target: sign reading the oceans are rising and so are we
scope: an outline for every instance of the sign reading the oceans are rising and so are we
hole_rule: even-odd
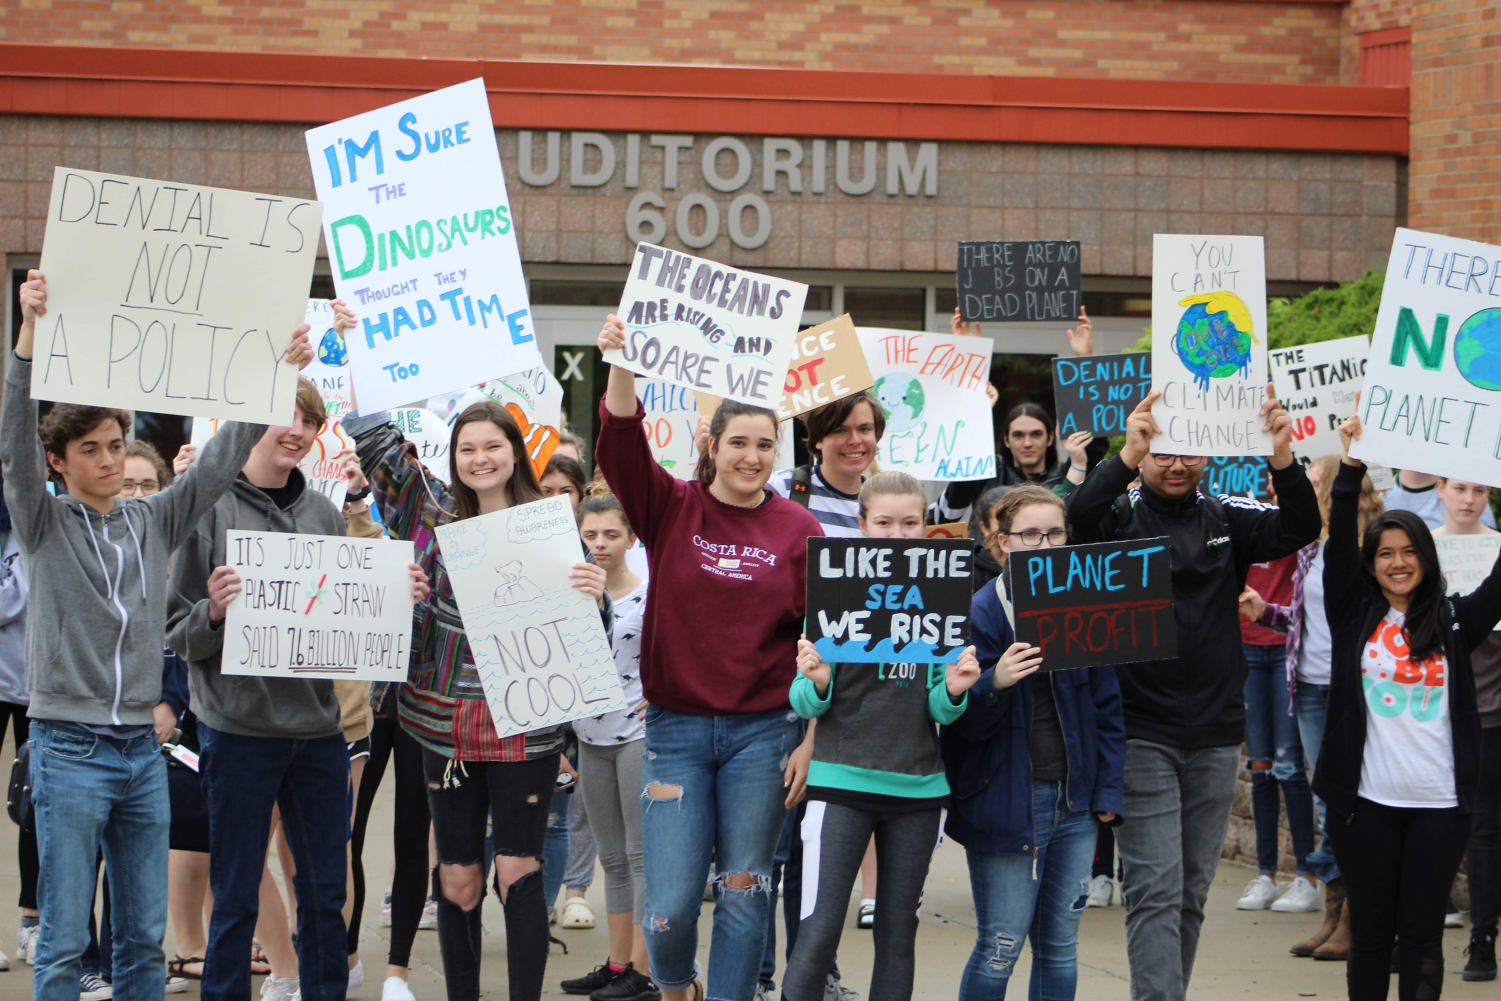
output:
[[[412,542],[233,530],[226,534],[226,560],[242,577],[244,590],[228,607],[221,660],[223,674],[268,677],[330,678],[388,682],[405,682],[411,649],[413,599],[410,566],[414,559]]]
[[[1471,593],[1490,575],[1501,553],[1501,534],[1476,534],[1468,535],[1433,536],[1442,571],[1446,580],[1448,594],[1465,595]],[[1501,630],[1501,622],[1496,627]]]
[[[637,246],[618,312],[625,327],[625,347],[603,352],[604,361],[642,375],[713,395],[772,409],[782,400],[793,336],[798,330],[808,287],[803,284],[745,271],[643,242]]]
[[[1208,456],[1269,455],[1273,440],[1260,413],[1268,381],[1264,256],[1262,237],[1155,234],[1153,240],[1152,317],[1152,388],[1162,393],[1152,412],[1160,431],[1150,446],[1154,452]]]
[[[1176,658],[1178,647],[1172,599],[1169,539],[1162,538],[1051,548],[1014,548],[1005,566],[1014,608],[1016,639],[1042,649],[1041,671]]]
[[[47,279],[48,311],[38,321],[31,393],[37,399],[285,425],[293,411],[297,372],[281,360],[295,329],[302,323],[323,205],[314,201],[56,167],[40,266]]]
[[[965,540],[809,539],[805,633],[827,663],[935,663],[956,661],[969,640],[972,549]]]
[[[1059,438],[1082,431],[1092,431],[1096,437],[1125,434],[1125,420],[1150,390],[1152,371],[1150,352],[1133,352],[1119,354],[1053,359],[1053,381]]]
[[[483,80],[474,80],[308,131],[306,139],[316,191],[327,205],[324,227],[335,286],[360,319],[348,339],[353,376],[362,408],[369,412],[396,407],[540,365],[512,217]]]
[[[1268,357],[1276,397],[1290,415],[1292,422],[1292,451],[1301,461],[1309,462],[1325,455],[1342,455],[1343,448],[1338,432],[1339,423],[1356,411],[1356,398],[1362,384],[1371,343],[1364,335],[1271,350]]]
[[[624,708],[624,697],[595,600],[570,585],[569,570],[584,559],[568,497],[557,496],[438,527],[436,532],[477,668],[498,734],[504,737]]]
[[[1027,241],[960,241],[958,245],[956,282],[961,321],[1016,322],[1071,321],[1077,318],[1082,306],[1081,241],[1063,240],[1031,240]]]
[[[784,421],[870,388],[874,381],[856,330],[847,313],[831,320],[798,332],[793,338],[783,397],[777,409],[778,419]]]
[[[994,429],[985,385],[989,379],[993,342],[988,339],[891,329],[856,328],[875,381],[872,391],[885,413],[886,426],[877,451],[881,470],[900,470],[923,480],[984,480],[996,475]]]
[[[1501,247],[1406,229],[1397,229],[1389,259],[1361,399],[1362,436],[1351,449],[1352,456],[1389,466],[1501,486]]]

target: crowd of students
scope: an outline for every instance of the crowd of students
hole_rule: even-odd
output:
[[[1433,536],[1487,534],[1488,488],[1404,471],[1384,506],[1348,445],[1361,434],[1356,416],[1340,426],[1346,452],[1305,466],[1292,456],[1291,420],[1270,392],[1262,410],[1274,504],[1200,492],[1205,459],[1154,452],[1153,393],[1133,411],[1117,454],[1084,433],[1059,444],[1048,411],[1028,402],[1005,415],[995,480],[949,485],[935,501],[907,474],[872,468],[886,420],[874,396],[857,392],[804,417],[811,463],[778,472],[775,413],[727,400],[702,424],[697,475],[677,479],[653,459],[631,372],[610,367],[589,479],[585,443],[570,439],[540,472],[508,410],[485,401],[452,420],[447,478],[433,475],[385,412],[346,414],[348,500],[340,511],[297,470],[325,422],[322,398],[303,378],[290,426],[227,424],[200,450],[185,447],[172,470],[147,446],[130,442],[128,412],[58,404],[40,421],[29,391],[36,318],[46,312],[46,279],[34,270],[20,292],[23,320],[0,402],[0,708],[30,760],[19,781],[22,950],[42,1001],[152,998],[200,979],[204,998],[244,1001],[258,972],[266,1001],[337,1001],[365,979],[357,945],[367,883],[360,856],[386,765],[394,762],[396,814],[384,1001],[414,1001],[406,977],[417,929],[435,923],[449,1001],[479,998],[483,902],[492,889],[504,913],[510,998],[535,1001],[545,986],[551,923],[593,924],[582,890],[601,867],[610,952],[599,968],[560,987],[598,1001],[759,1001],[777,989],[776,896],[784,898],[782,998],[857,1001],[836,959],[855,878],[863,873],[858,925],[874,932],[871,1001],[908,999],[922,967],[915,946],[923,887],[940,834],[965,848],[978,929],[958,990],[963,1001],[1004,998],[1025,942],[1032,944],[1030,997],[1073,998],[1082,910],[1112,900],[1118,852],[1133,998],[1185,999],[1246,747],[1261,867],[1239,906],[1315,911],[1323,882],[1325,925],[1292,954],[1347,961],[1350,997],[1385,998],[1394,969],[1401,999],[1438,998],[1449,887],[1468,847],[1473,905],[1468,979],[1494,978],[1501,857],[1501,575],[1463,596],[1448,595]],[[435,529],[559,493],[574,504],[581,548],[569,582],[596,602],[626,699],[624,710],[502,739],[492,722]],[[225,617],[244,585],[225,557],[226,532],[241,529],[393,537],[414,543],[412,658],[407,682],[387,685],[227,676],[219,669]],[[829,664],[803,635],[808,538],[918,539],[933,520],[969,522],[975,567],[970,644],[952,664]],[[1003,565],[1012,554],[1046,546],[1166,537],[1170,543],[1178,657],[1152,663],[1051,671],[1041,650],[1017,640]],[[1293,828],[1294,882],[1276,884],[1278,790]],[[274,841],[295,898],[296,934],[266,860]],[[705,889],[715,904],[707,970],[696,959]],[[303,366],[312,356],[304,326],[292,333],[284,360]],[[107,872],[104,928],[91,928],[99,859]],[[1093,351],[1084,314],[1068,337],[1077,354]],[[611,315],[597,346],[621,347],[625,327]],[[162,946],[170,908],[179,954],[168,964]],[[353,311],[335,301],[335,327],[352,327]]]

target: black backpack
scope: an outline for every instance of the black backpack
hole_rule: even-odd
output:
[[[796,467],[793,471],[790,487],[790,499],[805,509],[809,507],[813,477],[813,468],[810,463]]]
[[[33,744],[28,740],[17,749],[10,779],[7,796],[7,811],[10,818],[24,831],[34,830],[34,813],[31,792],[31,779],[29,771],[29,761]]]

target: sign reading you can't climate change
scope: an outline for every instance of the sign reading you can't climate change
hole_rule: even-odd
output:
[[[808,569],[805,632],[826,663],[935,663],[956,661],[969,640],[972,547],[964,540],[808,539]]]
[[[1079,240],[1032,240],[1028,241],[959,241],[956,280],[961,319],[967,322],[1014,322],[1069,321],[1078,317],[1082,303],[1082,284]]]
[[[1362,437],[1352,448],[1353,456],[1386,465],[1501,486],[1501,247],[1398,228],[1389,260],[1361,398]]]
[[[39,320],[31,393],[37,399],[285,425],[293,411],[297,370],[280,362],[296,326],[301,325],[317,247],[322,205],[314,201],[56,167],[54,173],[41,264],[48,283],[48,312]]]
[[[316,190],[328,205],[325,232],[336,290],[360,317],[349,337],[352,368],[361,406],[369,411],[396,407],[540,365],[511,214],[483,80],[474,80],[308,131],[306,138]]]

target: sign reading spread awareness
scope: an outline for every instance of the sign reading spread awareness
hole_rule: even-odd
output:
[[[1042,670],[1136,663],[1177,657],[1178,645],[1173,611],[1169,539],[1160,538],[1052,548],[1014,549],[1005,566],[1014,608],[1016,639],[1042,649]]]
[[[226,535],[226,561],[243,577],[244,592],[228,606],[221,660],[223,674],[268,677],[330,678],[388,682],[405,682],[411,650],[413,598],[409,566],[413,561],[413,544],[407,541],[230,530]]]
[[[1152,412],[1161,432],[1152,442],[1152,451],[1170,454],[1220,456],[1272,454],[1272,437],[1259,413],[1268,383],[1266,308],[1263,239],[1251,236],[1200,236],[1155,234],[1153,240],[1152,315],[1152,388],[1162,393]]]
[[[483,80],[477,79],[307,131],[306,139],[316,191],[327,205],[324,226],[335,288],[360,318],[349,337],[350,361],[362,408],[367,412],[396,407],[540,365],[509,202]]]
[[[872,391],[885,412],[886,426],[877,451],[881,470],[900,470],[922,480],[971,480],[992,478],[996,473],[994,431],[990,405],[985,389],[990,372],[992,341],[988,339],[880,328],[856,328],[875,379]]]
[[[700,411],[693,392],[684,387],[656,380],[640,380],[636,387],[646,412],[643,427],[654,457],[660,465],[678,479],[694,480],[699,455],[695,440]]]
[[[808,565],[805,633],[826,663],[935,663],[956,661],[969,640],[972,549],[965,540],[808,539]]]
[[[787,420],[867,389],[875,382],[860,342],[857,331],[847,313],[829,321],[798,332],[793,338],[783,397],[777,409],[779,420]]]
[[[352,450],[356,447],[354,442],[344,431],[340,420],[331,416],[308,453],[297,465],[306,479],[308,487],[327,497],[337,507],[342,509],[348,488],[348,482],[344,473],[344,461],[341,456],[345,450]],[[221,422],[215,419],[193,418],[189,442],[201,449],[218,430]]]
[[[1352,446],[1351,455],[1371,462],[1501,487],[1501,247],[1405,229],[1397,229],[1389,260],[1361,398],[1362,437]]]
[[[1152,355],[1148,351],[1117,354],[1053,359],[1053,381],[1059,438],[1081,431],[1092,431],[1096,437],[1125,434],[1125,420],[1151,389]]]
[[[1340,455],[1344,450],[1338,432],[1339,423],[1356,411],[1356,395],[1360,391],[1370,349],[1369,340],[1363,335],[1269,351],[1269,360],[1273,384],[1278,398],[1292,419],[1292,449],[1297,458],[1308,463],[1325,455]]]
[[[991,322],[1075,321],[1082,306],[1081,241],[1063,240],[1034,240],[1026,241],[959,241],[956,280],[961,320]]]
[[[1470,535],[1434,536],[1433,540],[1449,594],[1466,595],[1475,590],[1491,573],[1501,552],[1501,534],[1488,533]],[[1501,622],[1496,628],[1501,629]]]
[[[48,311],[38,320],[31,392],[36,399],[285,425],[294,409],[297,370],[281,361],[294,329],[302,323],[317,247],[322,205],[314,201],[56,167],[40,266],[48,282]]]
[[[553,497],[437,527],[436,532],[475,662],[499,736],[506,737],[624,708],[626,704],[595,600],[571,586],[568,575],[573,564],[583,560],[570,501],[565,495]]]
[[[624,349],[603,351],[604,361],[639,374],[713,395],[775,410],[781,402],[793,338],[799,327],[808,285],[746,271],[646,243],[639,243],[630,270],[618,312],[626,328]]]

